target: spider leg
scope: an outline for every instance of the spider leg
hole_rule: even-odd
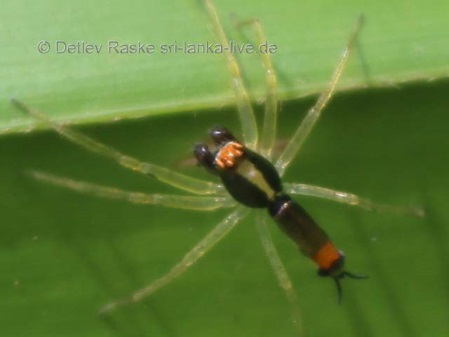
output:
[[[338,82],[348,59],[351,50],[356,39],[362,23],[362,17],[359,17],[355,24],[354,28],[346,46],[344,49],[340,59],[333,73],[327,89],[321,94],[313,107],[308,111],[306,116],[298,128],[288,144],[276,161],[275,166],[281,176],[282,176],[288,165],[298,152],[320,116],[321,112],[333,95]]]
[[[161,194],[149,194],[140,192],[128,191],[123,190],[113,187],[90,183],[88,182],[78,181],[65,177],[57,176],[50,174],[31,170],[30,175],[38,180],[81,193],[103,198],[122,200],[135,204],[160,205],[167,207],[192,210],[210,211],[222,208],[232,207],[236,204],[234,200],[227,196],[188,196]]]
[[[128,304],[138,302],[149,296],[156,291],[169,283],[181,275],[190,267],[195,263],[232,230],[238,222],[244,218],[248,213],[249,209],[240,206],[223,220],[196,245],[195,245],[191,251],[187,253],[181,261],[172,268],[169,272],[145,287],[134,292],[130,297],[115,301],[108,304],[101,308],[99,312],[101,314],[109,313],[119,307]]]
[[[262,155],[271,160],[272,151],[276,140],[277,116],[278,107],[277,84],[277,80],[269,52],[262,52],[259,50],[263,66],[265,70],[265,74],[267,86],[266,92],[265,111],[262,132],[259,146],[259,150]],[[245,25],[251,25],[255,32],[259,49],[267,40],[261,24],[258,19],[244,20],[246,21],[237,22],[237,27],[241,27]]]
[[[283,289],[291,307],[293,322],[298,336],[303,336],[303,331],[301,313],[295,289],[294,289],[290,278],[281,260],[274,244],[267,226],[267,217],[260,213],[258,216],[256,224],[263,247],[275,274],[278,280],[279,285]]]
[[[410,208],[383,204],[374,202],[370,200],[348,192],[340,191],[318,186],[294,183],[288,183],[283,185],[287,193],[321,198],[359,207],[370,210],[412,215],[420,217],[424,217],[425,213],[423,208],[418,207]]]
[[[211,0],[204,0],[204,4],[208,14],[209,18],[219,42],[222,46],[228,67],[232,77],[232,85],[234,90],[240,122],[242,126],[243,141],[247,147],[254,150],[257,148],[258,140],[258,132],[254,113],[246,88],[245,88],[240,68],[234,56],[230,50],[228,39],[224,31],[213,3]]]
[[[12,98],[12,103],[20,110],[38,119],[46,124],[58,133],[58,134],[72,142],[77,144],[89,151],[96,153],[104,157],[110,158],[120,165],[131,170],[147,175],[149,175],[167,184],[192,193],[199,194],[213,194],[223,189],[220,185],[194,178],[175,172],[171,170],[151,163],[143,162],[121,153],[113,148],[99,142],[75,130],[58,123],[54,122],[38,110],[29,107],[20,101]]]

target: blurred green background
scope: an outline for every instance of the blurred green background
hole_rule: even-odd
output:
[[[164,274],[229,211],[203,213],[138,206],[80,195],[34,181],[23,173],[30,168],[127,189],[172,194],[175,190],[120,168],[65,141],[52,132],[23,133],[37,124],[10,107],[8,99],[17,96],[56,119],[72,123],[93,123],[82,131],[131,155],[205,179],[214,179],[198,168],[180,164],[189,157],[193,143],[205,140],[207,129],[219,123],[239,131],[227,70],[221,55],[78,55],[38,54],[36,44],[41,40],[62,40],[100,43],[117,38],[127,44],[139,40],[157,43],[215,41],[201,6],[197,1],[136,1],[131,5],[121,2],[4,2],[0,20],[0,41],[4,47],[0,67],[0,159],[0,201],[1,317],[0,333],[5,336],[293,336],[289,307],[266,260],[251,216],[186,274],[140,305],[130,306],[103,319],[95,314],[102,304],[128,293]],[[273,59],[278,72],[283,103],[279,123],[281,140],[289,137],[315,99],[312,95],[324,88],[357,14],[364,13],[366,21],[358,47],[341,82],[342,91],[331,103],[298,157],[287,172],[285,181],[305,182],[350,191],[386,203],[398,205],[423,205],[427,211],[426,219],[370,212],[310,198],[298,198],[347,255],[348,270],[369,275],[368,281],[343,280],[344,300],[338,306],[333,282],[316,277],[316,267],[298,253],[295,247],[273,226],[272,235],[298,292],[306,336],[446,336],[449,329],[448,217],[448,95],[449,25],[447,21],[447,2],[401,1],[315,1],[267,3],[215,1],[227,30],[235,41],[252,42],[251,32],[241,35],[230,27],[229,13],[242,18],[257,17],[263,22],[268,38],[280,49]],[[239,56],[254,102],[262,103],[264,85],[262,68],[256,54]],[[264,108],[260,103],[257,107],[259,118]],[[113,124],[99,124],[110,120],[122,120]],[[125,119],[139,116],[150,117],[132,120]]]

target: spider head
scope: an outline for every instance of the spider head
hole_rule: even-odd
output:
[[[225,170],[233,168],[241,156],[242,158],[244,146],[238,142],[230,131],[226,127],[217,126],[210,130],[209,134],[214,143],[212,150],[205,144],[197,144],[194,149],[194,154],[197,159],[199,165],[205,167],[210,172],[216,174],[217,170]]]
[[[226,127],[216,126],[209,133],[214,143],[212,150],[205,144],[197,144],[194,149],[194,153],[199,165],[204,167],[211,173],[217,174],[219,170],[226,170],[234,168],[244,153],[244,146],[236,140],[232,133]]]

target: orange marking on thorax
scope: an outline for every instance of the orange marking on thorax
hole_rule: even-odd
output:
[[[243,145],[239,143],[235,142],[229,142],[221,148],[217,155],[215,159],[215,163],[222,169],[228,168],[232,168],[235,164],[238,158],[240,158],[243,154]]]
[[[319,266],[322,269],[326,270],[330,268],[334,262],[340,258],[340,253],[330,241],[329,241],[323,246],[322,246],[318,252],[312,258]]]

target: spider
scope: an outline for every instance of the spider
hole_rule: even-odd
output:
[[[361,25],[361,18],[357,21],[329,82],[327,89],[320,95],[316,103],[307,113],[287,145],[278,157],[273,161],[273,150],[276,138],[276,124],[278,105],[276,76],[269,53],[261,54],[261,59],[264,66],[267,86],[264,117],[260,140],[251,103],[237,61],[229,50],[228,41],[211,0],[204,0],[204,4],[218,40],[222,44],[227,65],[231,74],[238,114],[241,125],[242,142],[238,141],[228,129],[221,127],[213,128],[210,133],[216,144],[211,151],[205,144],[197,144],[193,151],[200,165],[221,178],[221,183],[205,181],[187,176],[149,162],[142,162],[88,137],[77,131],[52,121],[42,113],[15,99],[11,102],[21,110],[45,123],[63,137],[90,151],[111,159],[123,167],[154,178],[179,189],[195,194],[191,196],[131,192],[40,172],[32,172],[33,176],[37,179],[78,192],[111,199],[120,199],[137,204],[149,204],[189,210],[212,211],[221,208],[235,208],[220,222],[177,263],[169,272],[125,298],[109,303],[100,309],[100,313],[107,313],[123,305],[141,301],[180,276],[221,240],[243,219],[249,214],[251,208],[265,208],[280,227],[298,246],[303,254],[315,261],[319,265],[318,275],[332,277],[337,285],[339,301],[341,297],[340,279],[345,276],[356,278],[364,277],[343,270],[344,254],[336,249],[326,234],[302,208],[289,195],[302,195],[322,198],[371,210],[399,212],[422,216],[422,210],[404,208],[376,203],[354,194],[313,185],[294,183],[281,184],[281,178],[315,125],[321,113],[333,95]],[[301,336],[301,317],[296,294],[291,281],[273,243],[268,230],[267,218],[259,211],[256,223],[263,247],[280,285],[291,305],[294,324]],[[240,23],[252,27],[260,45],[266,40],[263,29],[257,18]]]

